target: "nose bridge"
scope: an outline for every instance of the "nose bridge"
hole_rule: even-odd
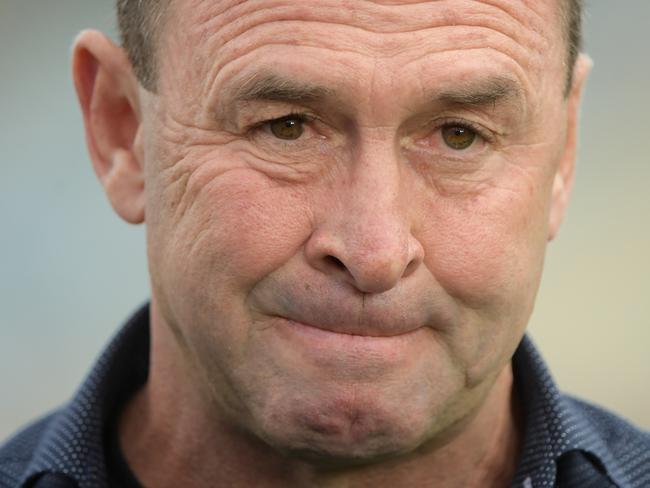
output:
[[[404,248],[408,225],[401,199],[401,172],[392,141],[387,134],[382,137],[365,138],[366,142],[360,144],[351,169],[349,183],[342,197],[347,211],[342,220],[342,236],[351,252],[373,254],[377,258],[384,254],[394,253]]]
[[[337,209],[324,209],[322,224],[308,245],[312,251],[308,253],[316,267],[327,273],[341,276],[362,292],[379,293],[394,287],[401,279],[412,272],[423,259],[423,249],[412,236],[404,192],[403,172],[396,152],[393,131],[373,129],[372,134],[362,132],[355,156],[349,166],[344,183],[335,185],[337,200],[340,204]]]

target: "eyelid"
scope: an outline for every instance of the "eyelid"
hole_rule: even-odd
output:
[[[497,138],[497,134],[482,125],[463,118],[453,117],[442,117],[437,119],[432,120],[430,124],[433,126],[436,131],[440,131],[444,126],[459,126],[470,130],[474,132],[482,139],[486,142],[492,144],[496,142]],[[270,131],[270,123],[289,118],[294,118],[299,119],[302,123],[307,124],[311,122],[320,120],[317,116],[308,112],[291,110],[282,115],[262,120],[251,125],[248,130],[252,132],[260,130],[265,130]]]
[[[441,119],[437,119],[432,122],[435,126],[436,130],[439,130],[446,126],[457,126],[472,130],[474,132],[488,143],[494,143],[496,140],[495,134],[481,125],[465,119],[455,118],[443,118]]]
[[[251,127],[251,129],[258,129],[263,128],[267,126],[273,122],[280,121],[280,120],[293,118],[298,119],[303,123],[308,123],[318,119],[312,114],[301,112],[294,112],[292,111],[283,115],[276,117],[265,119],[255,123]]]

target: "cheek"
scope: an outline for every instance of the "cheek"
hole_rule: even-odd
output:
[[[424,238],[427,242],[426,265],[433,276],[458,305],[461,311],[459,321],[449,337],[450,344],[466,368],[468,384],[477,384],[485,375],[499,367],[511,356],[531,313],[541,274],[545,248],[548,210],[547,188],[543,185],[536,189],[523,183],[519,189],[485,191],[480,196],[460,202],[451,200],[431,207],[431,223]]]
[[[215,190],[215,198],[223,202],[223,206],[216,213],[215,219],[218,223],[212,231],[208,233],[208,239],[218,242],[223,254],[218,258],[222,260],[224,271],[245,283],[253,284],[283,265],[299,252],[304,242],[311,233],[312,223],[309,200],[304,193],[284,187],[266,184],[263,180],[259,185],[249,180],[245,182],[236,182]],[[209,193],[206,197],[211,200]]]
[[[543,182],[536,187],[527,178],[517,189],[511,185],[508,189],[494,187],[471,198],[461,201],[451,199],[430,209],[433,216],[426,238],[428,244],[427,263],[433,274],[448,292],[474,308],[487,307],[515,299],[530,293],[530,285],[538,283],[546,242],[548,215],[548,185]]]
[[[187,179],[182,199],[176,191],[165,191],[163,186],[156,194],[157,220],[149,232],[151,272],[155,295],[168,322],[178,329],[203,365],[215,374],[231,361],[239,361],[248,340],[250,319],[243,307],[248,292],[260,281],[295,256],[311,232],[309,193],[278,184],[248,168],[210,169],[207,162],[200,166],[202,173],[195,172]]]
[[[206,273],[239,289],[248,288],[285,263],[298,252],[311,231],[310,206],[305,193],[273,182],[255,171],[247,169],[237,169],[224,174],[197,190],[187,211],[173,227],[174,259],[185,261],[189,267],[200,273]]]

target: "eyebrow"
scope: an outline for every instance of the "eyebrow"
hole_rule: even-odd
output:
[[[312,102],[324,99],[333,95],[333,90],[322,86],[279,76],[275,74],[262,72],[255,74],[246,80],[237,87],[233,96],[234,101],[251,101],[258,100],[281,101],[304,102]]]
[[[226,97],[235,102],[264,101],[294,102],[301,103],[317,102],[329,98],[337,98],[334,90],[324,86],[286,77],[267,71],[261,71],[253,74],[234,88],[231,97]],[[494,106],[498,103],[519,102],[523,105],[523,91],[520,84],[514,79],[504,76],[495,75],[480,79],[457,83],[451,88],[440,90],[434,89],[428,99],[437,104],[468,106]]]
[[[523,92],[518,82],[510,78],[501,76],[494,76],[485,79],[463,83],[451,89],[438,93],[432,98],[437,101],[449,104],[475,106],[494,105],[498,102],[506,102],[519,100],[523,98]]]

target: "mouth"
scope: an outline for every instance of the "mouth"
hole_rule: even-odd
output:
[[[411,328],[403,330],[396,327],[391,331],[382,328],[364,325],[359,325],[347,327],[344,323],[336,326],[326,326],[316,325],[302,321],[283,317],[278,318],[287,322],[294,327],[301,328],[307,333],[311,333],[319,335],[327,335],[331,334],[343,336],[341,340],[357,341],[387,339],[398,337],[414,332],[418,328]]]
[[[289,340],[318,355],[322,354],[344,356],[354,355],[358,357],[369,355],[377,358],[382,357],[387,360],[395,358],[421,341],[427,332],[426,327],[413,328],[393,334],[387,334],[385,330],[378,332],[371,327],[363,327],[363,333],[358,333],[359,327],[347,328],[343,325],[334,330],[282,317],[276,317],[276,325],[279,333]]]
[[[296,307],[292,310],[276,311],[270,315],[314,334],[332,334],[344,336],[340,339],[355,341],[387,339],[406,335],[426,326],[428,317],[421,312],[416,313],[406,310],[382,309],[375,307],[365,307],[361,314],[355,308],[345,304],[338,306],[330,301],[330,303],[317,306]]]

